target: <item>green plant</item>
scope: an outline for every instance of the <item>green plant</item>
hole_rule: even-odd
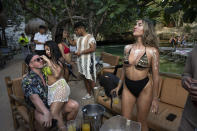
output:
[[[187,26],[184,26],[183,31],[186,33],[190,33],[192,29],[189,25],[185,25]]]

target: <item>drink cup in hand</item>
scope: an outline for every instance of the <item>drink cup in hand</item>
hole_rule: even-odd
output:
[[[118,104],[119,103],[119,99],[118,96],[115,91],[112,93],[113,103],[114,104]]]

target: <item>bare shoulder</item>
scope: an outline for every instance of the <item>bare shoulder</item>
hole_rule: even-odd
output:
[[[124,50],[126,52],[127,52],[132,48],[134,44],[127,44],[129,45],[125,45]]]
[[[146,50],[151,56],[155,55],[159,55],[159,52],[157,48],[153,47],[146,47]]]

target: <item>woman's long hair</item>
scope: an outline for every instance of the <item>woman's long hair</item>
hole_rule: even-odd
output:
[[[67,28],[62,28],[64,29],[60,29],[58,32],[57,34],[56,32],[55,41],[57,44],[58,44],[62,42],[64,42],[65,38],[63,38],[63,32],[65,31],[69,32],[65,29]]]
[[[147,19],[142,19],[143,26],[144,30],[144,35],[143,33],[142,39],[144,46],[149,46],[157,48],[155,49],[159,49],[158,46],[158,40],[155,30],[153,22]]]
[[[60,59],[62,56],[58,46],[54,41],[47,41],[44,45],[44,46],[48,46],[50,50],[51,58],[50,59],[54,62],[59,65],[59,62],[61,62]]]

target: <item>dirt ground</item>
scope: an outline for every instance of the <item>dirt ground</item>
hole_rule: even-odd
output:
[[[9,61],[3,69],[0,69],[0,104],[1,102],[0,109],[0,131],[14,131],[13,123],[10,106],[9,102],[6,88],[4,80],[4,77],[9,76],[13,79],[14,78],[21,77],[22,75],[22,62],[24,61],[24,57],[20,54],[16,55],[15,55],[13,59]],[[71,81],[73,80],[72,76],[70,81],[68,83],[71,89],[71,93],[70,98],[76,100],[80,105],[80,110],[81,108],[82,106],[90,103],[94,103],[94,99],[92,98],[88,100],[84,100],[80,99],[84,96],[85,96],[86,92],[84,84],[82,80],[75,81]],[[17,131],[25,131],[24,127],[21,126]],[[82,112],[80,111],[77,117],[81,118],[82,114]],[[76,67],[74,71],[76,75],[77,73]]]

